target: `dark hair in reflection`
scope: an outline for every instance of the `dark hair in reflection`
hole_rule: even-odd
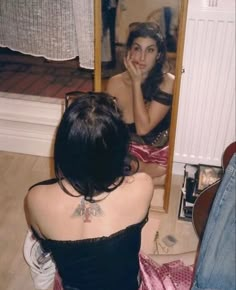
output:
[[[135,40],[139,37],[145,38],[148,37],[153,39],[156,43],[157,48],[160,55],[151,71],[150,71],[148,76],[142,86],[143,94],[144,94],[144,98],[148,100],[152,100],[152,96],[156,94],[159,89],[159,85],[163,82],[163,68],[166,61],[166,44],[165,39],[161,32],[160,28],[158,24],[153,22],[142,22],[140,23],[138,22],[133,25],[131,23],[131,27],[126,46],[128,50],[130,50]]]
[[[78,193],[76,196],[84,195],[85,199],[92,202],[94,196],[98,195],[102,192],[109,192],[113,190],[123,182],[125,174],[125,159],[128,153],[129,139],[129,134],[126,126],[121,117],[121,113],[112,98],[109,94],[89,92],[83,94],[72,102],[66,110],[59,125],[56,136],[54,151],[55,165],[55,173],[61,187],[66,193],[73,196],[64,186],[62,180],[66,179]]]

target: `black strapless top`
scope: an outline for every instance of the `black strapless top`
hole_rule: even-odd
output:
[[[170,109],[165,116],[157,126],[151,130],[148,134],[141,136],[140,137],[145,144],[147,144],[151,145],[160,133],[164,131],[169,129],[170,125],[171,117],[171,109]],[[158,93],[151,99],[162,104],[169,106],[171,106],[172,102],[172,95],[167,93],[160,90],[159,89]],[[136,130],[135,124],[134,123],[131,123],[127,124],[129,132],[130,132],[131,136],[133,135],[137,135]],[[146,100],[146,102],[151,102],[148,100]]]
[[[139,266],[139,262],[138,255],[140,250],[141,240],[141,230],[148,219],[147,217],[140,222],[129,226],[107,237],[102,237],[72,241],[61,241],[41,238],[32,227],[33,233],[40,242],[42,247],[46,252],[50,252],[56,264],[57,269],[62,281],[64,289],[83,290],[137,290],[139,286],[138,280]]]

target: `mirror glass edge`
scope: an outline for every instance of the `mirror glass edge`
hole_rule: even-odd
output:
[[[171,114],[171,120],[169,146],[169,154],[166,180],[164,188],[163,207],[159,206],[151,206],[150,211],[155,213],[156,212],[163,212],[167,213],[169,209],[169,204],[171,185],[174,154],[175,137],[178,108],[179,99],[180,85],[182,70],[182,65],[185,33],[187,14],[188,0],[181,0],[180,13],[180,20],[178,33],[179,37],[177,45],[177,53],[175,73],[175,87],[173,96],[174,96],[172,113]],[[101,6],[101,0],[94,0],[94,90],[98,92],[102,91],[102,83],[101,60],[101,35],[102,31]]]

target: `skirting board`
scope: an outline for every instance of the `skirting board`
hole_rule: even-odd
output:
[[[64,110],[64,100],[37,96],[22,95],[4,92],[0,92],[0,150],[4,151],[34,155],[39,156],[49,157],[53,156],[53,147],[56,129]],[[183,168],[184,164],[174,162],[173,170],[173,174],[179,175],[183,175],[184,170]]]
[[[22,95],[0,92],[0,150],[5,151],[42,156],[49,157],[53,155],[53,146],[56,130],[64,109],[64,100],[52,98],[48,98],[37,96]]]

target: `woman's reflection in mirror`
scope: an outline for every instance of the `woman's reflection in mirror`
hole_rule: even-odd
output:
[[[128,126],[131,136],[130,154],[139,160],[139,170],[147,173],[153,177],[155,185],[163,184],[165,178],[168,160],[168,151],[169,147],[168,142],[172,100],[174,83],[175,76],[165,70],[166,56],[166,43],[157,23],[145,22],[143,23],[135,23],[135,25],[130,25],[130,30],[127,42],[127,52],[124,61],[125,71],[110,78],[107,85],[107,92],[111,95],[117,98],[117,103],[123,113],[123,118]]]

